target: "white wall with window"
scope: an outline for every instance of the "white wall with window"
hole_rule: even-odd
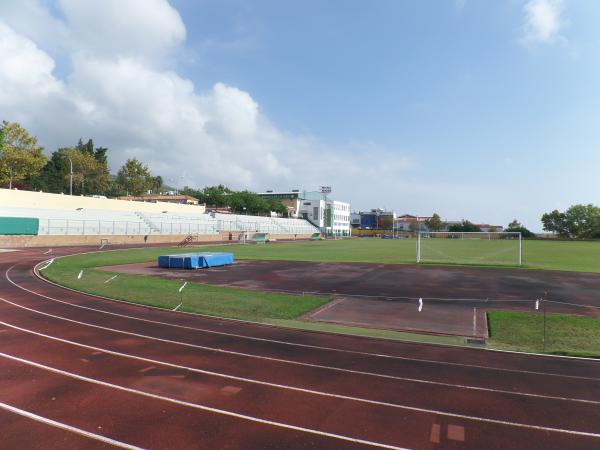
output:
[[[303,218],[308,220],[316,226],[319,227],[324,234],[342,237],[351,236],[350,216],[351,212],[349,203],[332,200],[315,199],[311,200],[306,199],[301,202],[299,208],[299,218]],[[328,209],[332,217],[329,224],[327,219]]]
[[[342,237],[351,235],[351,230],[350,215],[351,217],[350,203],[333,200],[330,204],[332,216],[332,222],[331,233],[335,236],[340,236]]]

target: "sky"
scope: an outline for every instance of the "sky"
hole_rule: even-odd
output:
[[[174,187],[202,187],[221,183],[235,189],[274,190],[333,188],[332,198],[350,202],[354,211],[380,208],[418,215],[440,214],[443,218],[506,225],[515,218],[534,231],[541,231],[541,213],[580,203],[600,204],[600,2],[593,0],[424,0],[418,1],[280,0],[105,0],[99,3],[79,0],[1,0],[0,5],[0,119],[20,123],[39,138],[47,153],[92,137],[97,146],[109,147],[109,163],[114,174],[127,158],[137,157]]]

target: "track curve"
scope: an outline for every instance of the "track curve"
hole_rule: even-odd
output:
[[[0,254],[0,427],[3,437],[0,448],[41,447],[45,441],[57,448],[64,441],[80,448],[133,447],[150,448],[597,448],[600,444],[600,361],[540,356],[388,341],[294,330],[179,313],[108,300],[62,289],[36,278],[31,269],[39,262],[48,259],[45,248]],[[77,253],[82,248],[60,248],[53,255]]]

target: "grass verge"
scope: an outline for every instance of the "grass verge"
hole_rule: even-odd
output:
[[[539,313],[529,313],[509,311],[489,311],[488,316],[489,329],[490,335],[489,346],[496,349],[531,352],[584,357],[600,357],[600,319],[589,317],[561,314],[548,314],[546,318],[546,346],[543,345],[543,315]]]
[[[80,271],[62,267],[57,262],[42,272],[43,276],[54,282],[73,289],[96,295],[173,310],[182,301],[181,311],[193,312],[223,317],[255,321],[261,321],[267,318],[276,319],[293,319],[328,302],[328,298],[320,296],[297,296],[286,294],[256,292],[232,288],[218,287],[195,283],[189,283],[180,295],[178,291],[183,282],[176,280],[168,280],[156,277],[137,275],[120,274],[110,282],[106,283],[115,273],[86,268],[81,279],[76,278]]]

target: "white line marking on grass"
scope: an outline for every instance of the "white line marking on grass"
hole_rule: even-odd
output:
[[[211,334],[221,335],[262,342],[267,342],[304,348],[374,357],[456,367],[462,367],[521,374],[523,373],[535,375],[598,381],[598,378],[536,371],[485,366],[463,363],[433,360],[386,354],[365,352],[292,342],[251,336],[182,325],[148,319],[117,313],[82,305],[75,304],[42,294],[24,287],[16,283],[10,278],[9,273],[16,264],[7,269],[4,276],[10,283],[20,289],[40,297],[69,306],[88,310],[114,316],[155,324]],[[593,363],[599,363],[598,359],[550,355],[545,355],[497,350],[493,352],[521,355],[528,355],[550,359],[557,358],[571,360],[582,360]],[[37,278],[45,282],[66,290],[118,303],[124,303],[117,300],[90,294],[85,294],[74,289],[64,287],[42,278]],[[249,323],[262,326],[271,326],[258,322],[240,321],[244,323]],[[147,307],[147,305],[124,301],[125,303],[142,307]],[[206,316],[220,320],[229,320],[220,317],[212,316]],[[165,312],[164,308],[149,307]],[[199,313],[193,316],[203,317]]]
[[[119,441],[94,433],[59,422],[53,420],[30,412],[10,405],[2,402],[0,402],[0,408],[19,415],[50,426],[68,431],[73,433],[118,447],[133,450],[140,450],[142,448]]]
[[[178,304],[174,309],[173,307],[172,311],[178,311],[179,309],[182,305],[182,303]]]
[[[104,281],[104,284],[110,283],[110,282],[118,277],[118,273],[117,275],[115,275],[111,277]]]
[[[144,335],[82,322],[29,308],[12,302],[1,297],[0,300],[16,307],[49,317],[81,325],[150,340],[154,340],[171,344],[200,349],[202,350],[281,363],[328,370],[356,375],[377,377],[402,382],[408,382],[459,389],[487,392],[552,400],[567,401],[600,405],[600,401],[527,393],[474,386],[456,384],[389,375],[315,364],[301,362],[272,357],[262,356],[187,343]],[[90,346],[54,337],[12,325],[5,322],[0,322],[1,324],[33,334],[67,343],[93,348],[94,350],[117,354],[118,352]],[[203,373],[209,373],[216,376],[223,376],[261,384],[268,384],[270,383],[257,380],[240,378],[230,375],[213,372],[203,371]],[[119,356],[137,358],[158,364],[170,365],[171,364],[119,352]],[[290,385],[285,388],[302,390],[304,388],[295,388]],[[323,395],[338,395],[336,394],[320,393]],[[179,366],[191,370],[200,370]],[[370,402],[376,402],[372,400],[361,399]],[[394,404],[386,404],[391,407]],[[358,397],[353,399],[359,401]],[[284,385],[276,385],[282,387]]]
[[[241,419],[247,421],[259,423],[276,427],[293,430],[340,440],[362,444],[380,448],[399,450],[407,450],[401,447],[370,441],[303,427],[270,420],[203,405],[201,404],[188,402],[165,396],[150,393],[118,385],[66,371],[28,360],[4,353],[0,352],[0,356],[17,362],[71,378],[90,383],[142,396],[204,411]],[[580,434],[584,432],[570,432],[567,430],[570,434]],[[600,436],[591,434],[593,436]]]
[[[81,279],[83,275],[83,270],[84,269],[80,270],[79,275],[78,273],[77,279]]]
[[[187,281],[185,282],[184,282],[182,286],[179,288],[178,292],[181,293],[188,283]]]

